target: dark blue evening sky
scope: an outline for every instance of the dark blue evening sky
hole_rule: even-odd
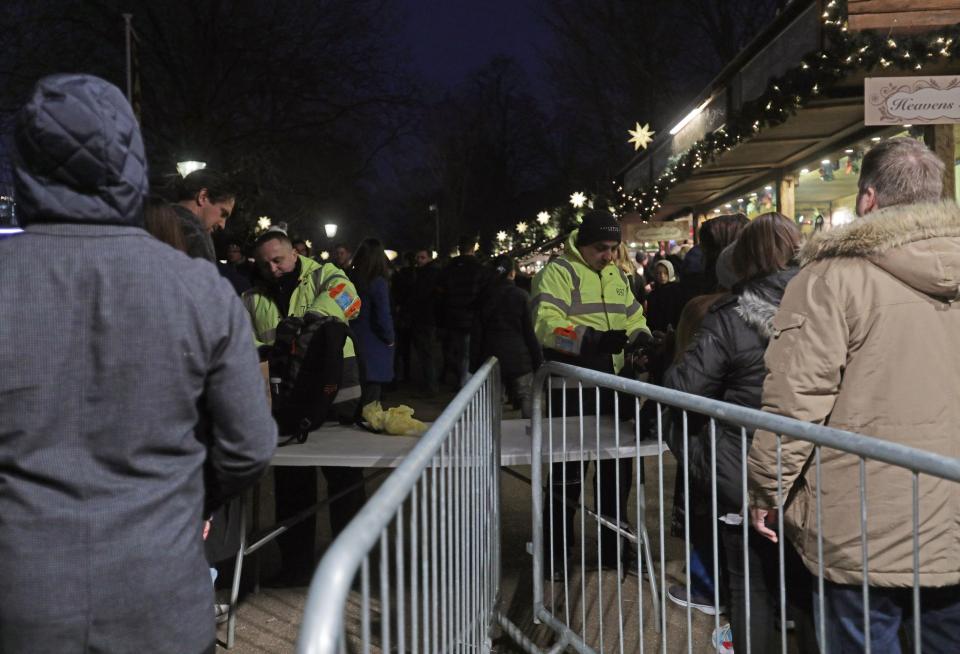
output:
[[[500,54],[512,57],[520,63],[530,78],[535,95],[542,96],[546,86],[542,80],[544,72],[540,51],[549,47],[551,35],[539,14],[544,3],[532,0],[397,0],[407,16],[404,41],[410,50],[414,67],[430,82],[449,88],[456,86],[469,74],[482,66],[494,56]]]

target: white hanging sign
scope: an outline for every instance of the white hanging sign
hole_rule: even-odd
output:
[[[926,77],[905,77],[865,78],[865,125],[947,124],[960,123],[960,76],[930,76]]]
[[[679,241],[690,238],[689,231],[689,224],[682,222],[652,222],[654,223],[643,224],[630,227],[625,231],[630,240],[638,242],[675,241]]]

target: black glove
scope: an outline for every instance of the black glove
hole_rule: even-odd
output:
[[[621,352],[624,348],[628,341],[625,330],[598,331],[592,328],[588,327],[585,331],[582,342],[581,353],[585,355],[604,354],[612,355]]]
[[[604,354],[617,354],[623,351],[628,342],[627,334],[625,330],[612,330],[602,333],[597,346],[597,352]]]

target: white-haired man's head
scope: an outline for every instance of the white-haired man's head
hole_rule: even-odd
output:
[[[939,201],[942,196],[944,164],[930,149],[916,139],[903,137],[890,139],[874,146],[864,157],[861,166],[856,205],[857,216],[863,216],[878,209],[896,205]]]

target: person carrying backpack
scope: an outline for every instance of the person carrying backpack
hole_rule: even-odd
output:
[[[256,343],[264,361],[271,355],[278,329],[285,318],[315,318],[319,316],[329,316],[347,323],[359,314],[361,302],[354,286],[341,269],[332,264],[322,264],[297,254],[287,234],[279,230],[268,230],[255,241],[254,252],[259,274],[254,287],[243,294],[242,299],[252,321]],[[277,581],[283,585],[306,585],[314,566],[315,518],[311,517],[296,525],[278,538],[282,560],[282,569]],[[315,467],[298,467],[279,467],[275,469],[277,520],[282,521],[317,503],[317,480]],[[330,505],[331,532],[335,537],[349,522],[366,500],[361,469],[325,466],[321,468],[327,483],[328,497],[352,487],[356,488]],[[343,366],[356,365],[356,355],[353,342],[348,338],[343,347]]]

